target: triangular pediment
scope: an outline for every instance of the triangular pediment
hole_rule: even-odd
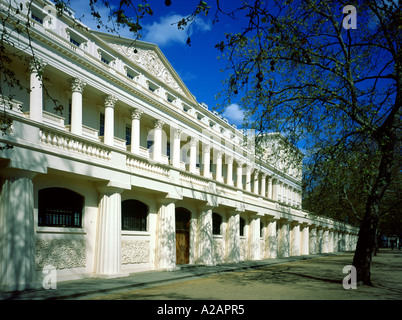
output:
[[[92,31],[95,35],[103,40],[108,46],[142,70],[151,75],[175,92],[186,97],[193,102],[196,102],[192,95],[157,45],[141,41],[134,41],[131,39],[114,36],[100,32]]]

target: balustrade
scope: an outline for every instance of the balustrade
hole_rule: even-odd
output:
[[[48,145],[58,147],[70,151],[81,153],[81,154],[105,160],[111,160],[111,153],[108,149],[84,139],[80,139],[74,136],[70,136],[68,133],[64,133],[53,131],[50,129],[41,129],[39,133],[39,137],[41,142]]]

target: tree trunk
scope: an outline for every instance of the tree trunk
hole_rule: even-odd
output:
[[[358,240],[355,253],[353,260],[353,264],[356,268],[357,274],[357,283],[363,282],[361,283],[368,285],[372,285],[371,280],[371,275],[370,266],[372,258],[373,249],[375,245],[375,240],[378,223],[378,215],[373,214],[371,209],[368,206],[360,227]]]
[[[353,261],[353,265],[356,267],[357,275],[357,281],[367,285],[372,285],[371,278],[370,266],[372,258],[373,249],[375,249],[378,221],[379,223],[381,201],[385,192],[391,181],[392,169],[394,158],[394,151],[396,140],[394,134],[389,132],[388,135],[383,135],[386,137],[378,139],[380,143],[381,160],[379,165],[377,178],[368,197],[365,210],[365,214],[361,223],[359,232],[359,236]]]

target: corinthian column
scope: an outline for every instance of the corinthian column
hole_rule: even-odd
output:
[[[196,138],[192,137],[190,143],[190,158],[189,169],[190,173],[196,173],[197,154],[198,141]]]
[[[37,121],[42,121],[43,103],[43,73],[46,63],[41,60],[35,59],[29,63],[30,76],[30,119]]]
[[[203,176],[207,178],[210,178],[210,154],[211,146],[208,144],[203,143],[202,149],[203,151]]]
[[[233,185],[233,156],[228,156],[226,157],[227,167],[227,184],[231,186]]]
[[[259,193],[259,171],[255,170],[254,175],[254,185],[253,192],[258,195]]]
[[[78,135],[82,135],[82,94],[86,85],[86,83],[80,79],[74,78],[71,82],[72,97],[71,114],[71,132]]]
[[[131,135],[131,152],[138,155],[140,152],[140,119],[143,112],[142,110],[138,109],[133,109],[131,114],[132,118]]]
[[[162,158],[162,145],[163,141],[162,130],[164,124],[165,124],[162,120],[158,120],[156,121],[155,122],[154,129],[154,133],[153,156],[153,160],[156,162],[161,162]]]
[[[217,150],[216,153],[216,181],[221,182],[223,181],[222,172],[222,162],[223,152],[219,150]]]
[[[266,175],[267,174],[263,173],[261,175],[261,185],[260,194],[262,197],[266,197]]]
[[[243,189],[243,184],[242,180],[243,178],[243,162],[239,161],[235,161],[237,162],[237,166],[236,179],[237,179],[236,183],[236,187],[240,189]]]
[[[114,107],[117,100],[117,98],[112,95],[109,95],[105,97],[105,122],[104,139],[104,143],[110,146],[114,146]]]
[[[181,140],[182,130],[178,129],[175,129],[173,132],[173,140],[172,157],[172,161],[171,159],[172,165],[176,168],[180,168],[181,159],[180,156],[180,151],[181,153],[180,146]]]
[[[246,185],[245,187],[246,191],[251,191],[251,172],[253,171],[253,167],[251,165],[247,165],[246,174]]]

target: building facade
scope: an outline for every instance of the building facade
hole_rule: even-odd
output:
[[[13,46],[5,44],[10,60],[9,64],[24,89],[2,82],[2,112],[10,118],[10,126],[0,140],[3,149],[0,153],[0,286],[2,290],[21,290],[36,285],[43,277],[43,269],[51,266],[57,269],[58,280],[68,280],[86,277],[116,277],[139,271],[157,269],[173,269],[182,264],[201,264],[205,265],[349,250],[354,250],[358,231],[350,226],[327,218],[312,216],[301,208],[301,169],[299,165],[284,165],[285,161],[271,161],[256,157],[254,149],[246,146],[251,138],[194,98],[156,45],[113,36],[89,29],[76,20],[70,10],[58,17],[51,1],[18,1],[0,0],[2,12],[11,12],[13,16],[2,29],[7,30]],[[16,31],[28,18],[33,23],[29,33]],[[63,112],[56,111],[61,104]]]

